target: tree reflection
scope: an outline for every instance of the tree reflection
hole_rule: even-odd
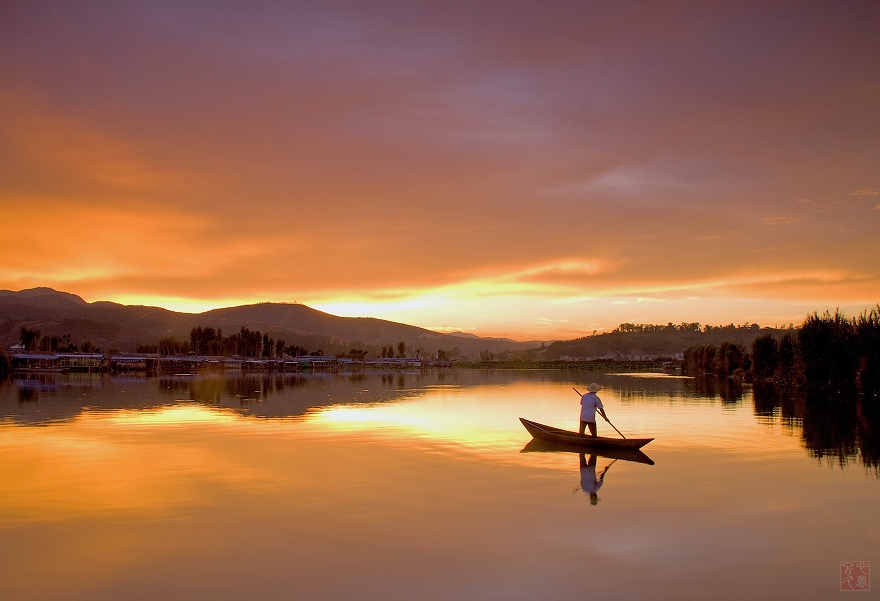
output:
[[[766,384],[754,385],[754,408],[756,415],[772,418],[776,417],[783,423],[800,427],[804,444],[814,458],[832,460],[842,467],[855,459],[880,477],[880,415],[875,398],[861,398],[854,394],[812,391],[806,392],[789,387]]]
[[[728,405],[734,405],[741,402],[743,398],[743,384],[741,380],[729,377],[719,378],[712,375],[700,375],[688,381],[695,395],[710,398],[720,397],[723,404]]]
[[[248,400],[262,400],[273,394],[283,394],[288,387],[304,386],[305,382],[300,375],[282,375],[256,374],[231,377],[205,377],[173,376],[157,378],[159,391],[167,395],[174,396],[176,400],[181,400],[181,397],[194,402],[210,404],[219,404],[223,398],[229,397]]]

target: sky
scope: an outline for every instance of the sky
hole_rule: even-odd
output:
[[[798,324],[808,312],[838,308],[852,315],[880,302],[880,4],[876,2],[434,2],[0,2],[0,289],[46,286],[97,299],[191,311],[262,301],[299,302],[340,315],[374,316],[435,329],[534,340],[571,338],[609,330],[622,323]]]

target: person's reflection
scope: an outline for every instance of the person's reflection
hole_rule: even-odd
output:
[[[596,471],[597,455],[591,454],[588,461],[585,453],[579,453],[580,469],[580,486],[582,491],[589,496],[591,505],[595,505],[599,502],[598,492],[604,482],[604,478],[608,470],[616,459],[609,464],[597,475]]]

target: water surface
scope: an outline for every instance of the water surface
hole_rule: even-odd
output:
[[[0,386],[0,591],[2,599],[567,599],[587,596],[605,599],[825,599],[838,596],[840,561],[874,559],[880,544],[880,482],[854,449],[828,453],[805,444],[802,422],[773,407],[756,407],[750,390],[708,390],[694,381],[655,374],[586,374],[456,371],[259,377],[187,376],[155,378],[61,375],[17,378]],[[579,405],[573,390],[595,379],[606,387],[600,394],[615,425],[627,436],[657,438],[643,449],[655,465],[595,457],[597,475],[609,465],[596,499],[582,490],[580,457],[574,453],[521,452],[530,439],[518,417],[576,429]],[[615,435],[600,423],[600,435]]]

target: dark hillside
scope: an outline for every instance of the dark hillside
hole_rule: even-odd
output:
[[[297,345],[314,350],[320,349],[329,354],[356,348],[368,350],[371,356],[379,356],[381,347],[395,345],[402,340],[412,352],[419,349],[430,356],[442,348],[451,356],[474,357],[485,351],[498,352],[522,350],[541,344],[443,334],[414,326],[373,318],[355,318],[334,316],[303,305],[267,303],[218,309],[198,314],[180,313],[156,307],[131,306],[108,302],[87,303],[77,296],[44,288],[17,292],[3,291],[0,295],[0,342],[7,348],[19,341],[20,327],[38,331],[43,335],[60,337],[68,334],[72,343],[80,345],[87,340],[103,350],[134,351],[138,344],[156,344],[161,338],[172,337],[188,342],[192,329],[197,327],[221,329],[227,337],[244,327],[266,333],[276,340],[283,339],[287,345]]]
[[[6,290],[0,290],[0,302],[8,301],[11,302],[24,302],[28,305],[33,306],[38,306],[62,308],[68,308],[76,306],[83,306],[88,304],[81,297],[69,293],[56,291],[50,288],[41,287],[17,292]]]
[[[373,318],[345,317],[334,316],[300,304],[261,303],[261,304],[218,309],[206,312],[198,316],[199,320],[219,324],[271,324],[275,326],[308,333],[316,333],[351,341],[359,341],[369,344],[394,344],[401,340],[410,341],[419,340],[425,343],[445,340],[449,336],[414,326]]]

